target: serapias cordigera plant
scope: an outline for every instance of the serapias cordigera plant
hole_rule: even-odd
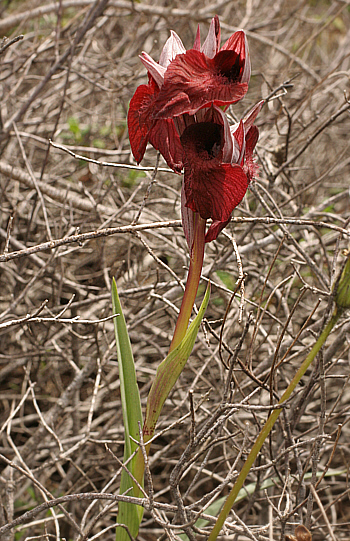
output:
[[[203,264],[205,243],[215,240],[220,232],[229,222],[233,210],[242,200],[251,181],[257,173],[258,168],[253,156],[259,133],[254,122],[263,105],[263,100],[254,106],[246,117],[231,127],[224,110],[243,98],[247,92],[251,71],[248,43],[244,31],[236,31],[221,47],[221,33],[219,20],[216,15],[211,22],[208,34],[202,46],[199,25],[192,49],[186,50],[179,36],[173,31],[164,46],[157,63],[144,51],[140,58],[148,72],[148,83],[139,86],[131,100],[128,115],[128,127],[131,149],[137,164],[142,161],[148,142],[161,153],[169,167],[177,173],[184,172],[181,194],[181,213],[183,227],[189,250],[190,262],[184,295],[167,357],[159,366],[148,396],[145,418],[142,423],[139,404],[133,412],[128,396],[138,397],[138,392],[123,389],[125,437],[139,442],[140,436],[137,426],[142,426],[145,449],[148,454],[150,447],[149,442],[153,435],[163,404],[189,358],[202,319],[209,300],[210,284],[198,313],[189,327],[189,323],[197,293]],[[140,448],[122,473],[121,490],[129,490],[127,494],[142,497],[144,469],[144,457]],[[142,518],[142,509],[132,510],[129,503],[119,502],[118,523],[127,526],[131,535],[136,535]],[[122,370],[132,374],[127,381],[133,386],[137,385],[135,371],[128,343],[126,356],[118,346],[118,361]],[[127,332],[124,318],[115,326],[117,344],[121,342],[117,335],[119,329],[123,338]],[[118,312],[121,308],[114,281],[112,291],[114,308]],[[117,541],[130,539],[123,527],[117,526]],[[123,461],[130,459],[132,450],[129,444]]]

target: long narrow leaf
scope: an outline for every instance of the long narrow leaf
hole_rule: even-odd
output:
[[[281,408],[274,409],[263,426],[244,464],[243,465],[234,485],[226,499],[225,503],[209,536],[207,541],[216,541],[222,527],[236,499],[253,464],[265,441],[272,429],[282,410],[284,403],[288,400],[308,368],[326,341],[330,333],[336,324],[343,311],[342,309],[335,309],[330,320],[324,328],[318,339],[309,353],[299,368],[285,391],[279,401]]]
[[[156,373],[155,379],[150,390],[147,401],[146,416],[143,429],[144,442],[146,443],[152,438],[163,405],[169,393],[174,385],[185,365],[190,355],[198,333],[199,328],[209,301],[210,293],[210,283],[208,283],[207,289],[200,308],[197,315],[188,328],[184,337],[179,345],[169,353],[159,366]],[[143,480],[145,463],[140,448],[136,456],[134,473],[137,481]],[[149,444],[146,448],[147,454],[149,451]]]
[[[235,501],[236,504],[253,494],[256,490],[257,483],[250,483],[239,491],[238,495]],[[216,516],[227,498],[224,496],[213,502],[205,511],[205,515]],[[275,487],[279,481],[279,477],[270,477],[261,483],[259,487],[259,491],[267,490],[268,488]],[[320,471],[316,473],[316,477],[319,478],[324,475],[327,479],[327,477],[339,476],[347,474],[347,470],[334,470],[330,469],[325,473]],[[194,525],[198,528],[203,528],[209,524],[208,520],[201,518],[199,518]],[[312,478],[312,472],[308,472],[303,476],[304,481]],[[189,541],[189,540],[186,534],[180,534],[179,537],[182,541]]]
[[[210,283],[208,283],[207,289],[200,308],[197,315],[188,328],[184,338],[178,346],[173,350],[169,354],[159,366],[157,370],[155,379],[150,390],[147,402],[146,417],[144,427],[144,438],[145,442],[152,436],[164,402],[173,387],[184,367],[190,355],[198,333],[199,328],[209,301],[210,293]]]
[[[129,337],[117,290],[116,282],[113,277],[112,286],[112,297],[113,313],[119,315],[114,318],[114,323],[120,382],[120,386],[124,428],[124,462],[132,455],[138,446],[130,437],[139,440],[139,427],[138,422],[142,423],[142,416],[140,396],[136,378],[135,366]],[[137,535],[142,516],[142,508],[125,502],[120,502],[118,513],[117,522],[128,526],[130,532],[133,536]],[[134,495],[139,496],[139,491],[136,492],[133,488],[133,481],[124,469],[121,476],[120,494],[124,494],[127,490],[128,495]],[[116,527],[116,537],[117,541],[131,541],[125,529],[121,527]],[[127,466],[130,472],[134,475],[134,467],[135,459],[132,459]]]

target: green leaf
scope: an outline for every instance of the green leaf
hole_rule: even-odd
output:
[[[338,309],[342,310],[346,310],[350,308],[350,250],[347,254],[347,260],[345,264],[340,278],[336,286],[335,297],[335,301]]]
[[[225,500],[225,497],[222,497],[212,503],[205,511],[205,514],[215,517],[219,512]],[[198,528],[202,528],[206,526],[210,522],[205,519],[200,518],[195,522],[195,526]],[[182,534],[178,537],[183,541],[189,541],[189,540],[186,534]]]
[[[159,366],[157,370],[155,379],[150,390],[147,402],[146,418],[144,426],[144,439],[146,443],[153,435],[163,405],[169,393],[173,387],[184,367],[190,355],[198,333],[199,328],[209,301],[210,293],[210,283],[208,283],[207,289],[200,308],[197,315],[188,328],[184,338],[178,346],[173,350],[169,354]]]
[[[81,130],[79,123],[79,121],[74,117],[70,117],[69,116],[68,121],[69,128],[71,132],[75,137],[77,141],[80,141],[82,137]]]
[[[227,272],[228,271],[217,270],[216,273],[227,289],[232,290],[233,292],[235,283],[234,284],[234,279],[231,273]]]
[[[93,139],[93,143],[92,141],[93,147],[101,149],[105,149],[106,148],[106,144],[104,140],[99,138],[95,138],[97,139]]]
[[[115,279],[113,277],[112,286],[112,299],[113,313],[118,314],[114,319],[114,323],[120,382],[121,399],[124,425],[124,462],[134,453],[138,446],[129,436],[139,441],[139,421],[142,427],[142,416],[140,396],[136,378],[135,366],[129,337],[126,324],[117,290]],[[142,516],[143,510],[140,506],[137,506],[123,502],[119,502],[117,522],[128,526],[130,532],[133,536],[137,535]],[[130,496],[139,496],[139,490],[133,486],[133,481],[124,469],[121,475],[120,494],[126,493]],[[117,541],[131,541],[125,529],[117,526],[116,530]],[[128,464],[127,468],[133,475],[135,458],[133,458]]]
[[[282,407],[273,410],[262,428],[252,447],[228,496],[213,528],[208,538],[208,541],[216,541],[222,527],[237,497],[252,466],[266,439],[270,433],[282,410]],[[319,337],[295,374],[293,378],[279,400],[281,407],[288,400],[298,384],[322,347],[339,319],[341,315],[341,311],[335,310],[330,319],[323,329]]]

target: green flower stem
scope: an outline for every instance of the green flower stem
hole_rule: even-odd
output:
[[[147,400],[146,413],[143,428],[143,439],[145,446],[146,454],[149,455],[150,444],[150,440],[153,436],[158,419],[165,401],[187,362],[193,348],[201,322],[204,316],[209,301],[210,293],[210,283],[209,281],[203,300],[196,316],[190,324],[182,341],[176,348],[171,351],[158,367],[155,378],[151,387]],[[135,458],[134,477],[141,485],[143,478],[145,465],[143,452],[139,449]],[[134,494],[140,497],[143,497],[137,486],[134,486]]]
[[[206,221],[201,218],[198,213],[194,213],[194,236],[188,276],[180,310],[169,351],[167,358],[158,368],[156,377],[152,385],[147,401],[146,416],[143,429],[143,438],[147,455],[149,454],[150,446],[148,442],[153,436],[155,427],[163,404],[170,391],[189,356],[193,346],[193,343],[187,352],[175,354],[175,349],[180,346],[187,332],[191,330],[188,325],[197,293],[203,262],[204,256]],[[135,458],[135,463],[134,475],[140,484],[143,479],[145,466],[143,455],[140,448]],[[142,497],[138,488],[134,485],[134,495]],[[194,320],[190,326],[194,325],[195,331],[194,338],[197,334],[198,328]],[[165,362],[167,362],[167,367],[168,375],[162,372]],[[207,306],[208,298],[204,305]],[[175,358],[171,361],[172,355]]]
[[[199,213],[194,213],[194,235],[193,246],[191,255],[188,275],[184,294],[180,310],[176,324],[171,344],[170,343],[169,353],[180,344],[186,333],[197,293],[203,264],[204,254],[206,221],[200,217]]]
[[[215,541],[225,521],[229,514],[238,494],[241,489],[246,478],[263,444],[273,427],[283,408],[278,408],[273,411],[266,422],[253,446],[235,483],[227,499],[209,536],[208,541]],[[318,339],[295,375],[293,379],[279,401],[281,406],[289,399],[292,393],[321,348],[341,315],[343,311],[336,308],[331,318]]]

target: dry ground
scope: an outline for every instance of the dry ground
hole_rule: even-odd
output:
[[[205,327],[201,330],[190,360],[164,408],[150,459],[156,509],[145,513],[139,540],[178,539],[179,530],[171,527],[176,507],[169,478],[190,440],[191,425],[189,390],[193,391],[195,431],[205,427],[205,436],[186,463],[181,462],[180,495],[188,511],[203,512],[212,497],[226,495],[269,412],[270,390],[276,402],[317,337],[331,307],[330,290],[349,244],[349,125],[350,7],[346,1],[300,0],[173,1],[85,0],[2,0],[0,7],[0,36],[24,39],[0,44],[0,236],[1,240],[0,309],[0,483],[1,498],[0,517],[0,540],[113,540],[117,502],[107,498],[85,500],[82,494],[118,494],[123,435],[118,372],[111,315],[110,280],[116,276],[130,332],[143,405],[158,364],[166,355],[188,265],[187,250],[179,220],[181,177],[167,170],[150,147],[143,161],[144,171],[125,168],[133,164],[126,126],[127,105],[137,85],[146,81],[146,73],[137,56],[144,49],[156,59],[172,28],[190,49],[199,22],[204,36],[214,13],[220,16],[224,40],[238,27],[247,30],[253,69],[249,92],[230,112],[236,119],[260,99],[270,97],[257,120],[261,135],[257,148],[260,176],[234,213],[236,220],[206,250],[201,295],[208,277],[213,283]],[[283,540],[301,522],[311,530],[313,541],[350,539],[349,465],[350,461],[350,318],[343,317],[313,367],[307,372],[248,477],[246,496],[236,503],[223,540]],[[246,276],[242,319],[238,295],[223,317],[242,269]],[[238,346],[232,381],[228,383],[225,363]],[[111,165],[96,165],[49,144],[50,139],[73,153]],[[160,223],[159,227],[129,231],[129,225]],[[99,230],[126,225],[126,229],[103,237]],[[58,497],[66,501],[49,509],[37,507]],[[53,239],[60,240],[52,249],[40,245]],[[195,539],[206,539],[203,523]],[[218,419],[212,416],[220,405],[226,405]],[[63,239],[81,233],[96,233],[86,237]],[[237,263],[235,241],[243,266]]]

